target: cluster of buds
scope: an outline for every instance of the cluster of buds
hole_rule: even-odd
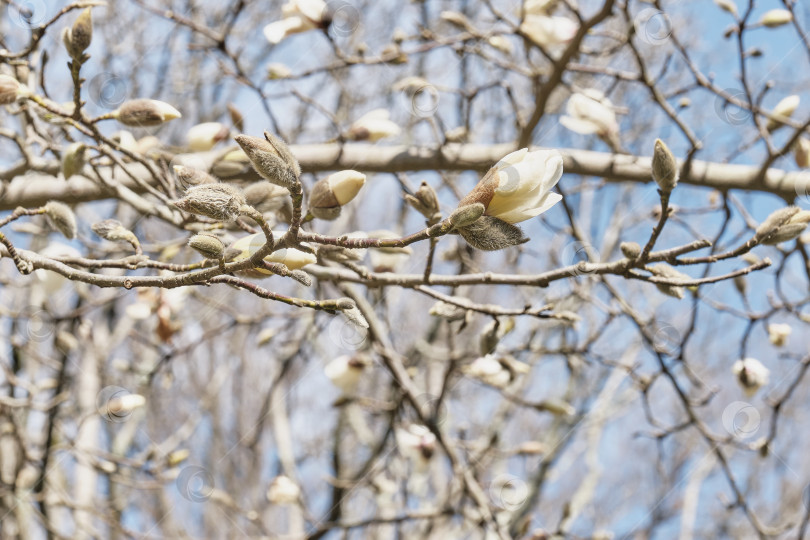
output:
[[[405,199],[412,207],[424,216],[430,225],[438,222],[441,218],[439,207],[438,198],[435,191],[427,182],[423,181],[414,195],[406,194]]]
[[[563,158],[556,150],[540,150],[530,152],[525,148],[509,154],[499,161],[478,183],[471,192],[460,201],[459,208],[479,203],[484,207],[484,214],[470,225],[457,227],[458,233],[473,247],[484,250],[496,250],[526,242],[521,230],[515,224],[537,216],[549,209],[562,199],[561,195],[549,191],[558,183],[563,171]]]
[[[312,189],[309,199],[309,212],[316,218],[327,220],[336,219],[340,214],[342,207],[355,198],[365,183],[366,175],[353,170],[344,170],[330,175],[316,182]]]
[[[753,239],[754,242],[768,245],[773,245],[792,240],[800,236],[805,230],[810,222],[810,211],[802,210],[795,206],[788,206],[772,213],[756,230]]]

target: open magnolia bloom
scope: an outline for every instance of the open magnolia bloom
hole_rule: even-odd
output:
[[[474,247],[485,250],[496,250],[525,242],[520,229],[515,224],[537,216],[549,209],[562,199],[561,195],[550,191],[560,179],[563,171],[563,158],[557,150],[544,150],[530,151],[525,148],[509,154],[496,163],[467,196],[459,204],[459,208],[481,202],[485,208],[484,215],[471,225],[457,230]]]
[[[557,16],[550,16],[534,14],[528,14],[520,26],[521,32],[532,41],[542,47],[548,47],[568,43],[577,33],[579,29],[579,25],[574,21],[565,17]]]
[[[263,259],[268,262],[284,264],[290,270],[297,270],[307,265],[317,262],[315,255],[293,248],[283,248],[275,251]],[[233,262],[241,261],[251,256],[266,244],[266,237],[262,232],[257,234],[249,235],[239,239],[230,246],[230,249],[238,250],[238,252],[234,257],[230,259]],[[263,268],[257,268],[243,273],[249,277],[255,277],[260,278],[273,274],[270,271]],[[274,238],[280,238],[284,233],[284,231],[273,231]]]
[[[267,40],[273,44],[277,44],[290,35],[324,27],[328,24],[327,7],[323,0],[292,0],[282,6],[283,19],[269,24],[263,28],[263,32]]]
[[[560,118],[561,124],[570,130],[582,134],[596,134],[604,138],[611,138],[618,135],[619,129],[612,103],[601,91],[594,89],[587,89],[580,92],[574,93],[567,102],[566,111],[567,115]]]

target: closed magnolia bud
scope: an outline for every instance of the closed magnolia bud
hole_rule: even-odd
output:
[[[216,184],[220,181],[215,177],[201,170],[181,165],[175,165],[173,168],[176,175],[179,181],[184,187],[195,186],[205,184]]]
[[[219,142],[228,138],[230,132],[227,126],[218,122],[205,122],[191,127],[187,134],[188,143],[191,150],[197,152],[207,151],[214,147]]]
[[[681,273],[666,263],[662,263],[650,267],[649,270],[655,276],[671,279],[690,281],[692,280],[691,276]],[[683,299],[685,294],[684,286],[680,286],[656,283],[656,286],[660,292],[679,299]]]
[[[285,79],[293,75],[289,67],[282,63],[270,63],[267,68],[267,79],[274,80]]]
[[[62,157],[62,172],[65,180],[69,180],[72,176],[81,172],[85,164],[85,157],[86,147],[83,143],[77,142],[69,145],[65,150]]]
[[[190,187],[183,198],[173,204],[184,211],[222,221],[230,221],[236,219],[240,214],[240,208],[247,203],[241,190],[229,184],[217,183],[219,184],[204,184]]]
[[[282,248],[274,251],[263,259],[268,262],[284,264],[290,270],[298,270],[309,264],[317,263],[317,259],[313,254],[294,248]],[[267,241],[265,235],[261,233],[241,237],[229,247],[225,254],[225,261],[241,261],[250,257],[265,245]],[[244,272],[248,277],[263,278],[274,274],[269,270],[262,268],[255,268]],[[284,231],[273,232],[277,239],[284,235]]]
[[[474,248],[486,251],[491,251],[498,250],[524,243],[529,240],[524,237],[521,229],[517,226],[491,216],[482,216],[471,225],[457,229],[459,234]]]
[[[22,86],[17,79],[8,75],[0,75],[0,105],[7,105],[15,102],[17,98],[20,94],[22,89]]]
[[[259,208],[268,204],[271,200],[288,195],[287,190],[268,181],[262,181],[253,183],[244,188],[244,192],[248,205]]]
[[[638,243],[634,242],[622,242],[620,245],[620,249],[626,258],[631,259],[637,259],[640,255],[642,251],[641,247]]]
[[[791,12],[785,9],[774,9],[768,11],[762,15],[759,22],[764,26],[772,28],[784,25],[789,23],[793,20],[793,16]]]
[[[733,0],[714,0],[716,5],[725,11],[735,16],[738,14],[737,7]]]
[[[449,321],[454,321],[461,320],[465,318],[468,310],[460,306],[448,303],[442,301],[438,301],[430,308],[429,313],[432,316],[443,318]]]
[[[439,205],[436,192],[427,182],[423,181],[414,195],[406,194],[405,198],[408,203],[425,217],[429,220],[435,219],[439,213]]]
[[[362,356],[340,356],[327,364],[324,369],[325,374],[330,381],[346,395],[351,395],[356,391],[365,370],[369,365],[368,359]]]
[[[469,226],[473,224],[483,215],[485,208],[482,203],[474,203],[459,207],[451,213],[448,219],[453,228],[460,228]]]
[[[351,323],[360,328],[364,329],[368,329],[369,325],[365,318],[360,309],[355,306],[347,309],[342,309],[341,312]]]
[[[455,11],[442,11],[439,18],[457,27],[462,30],[469,32],[474,32],[475,29],[470,20],[463,13]]]
[[[662,192],[669,193],[674,189],[677,184],[679,173],[677,163],[674,156],[664,142],[656,138],[652,163],[652,175]]]
[[[44,206],[45,213],[54,229],[63,234],[66,238],[71,239],[76,238],[77,227],[75,215],[71,209],[66,205],[60,202],[54,201],[50,201]]]
[[[340,214],[340,207],[351,201],[357,194],[364,184],[366,179],[365,175],[353,170],[345,170],[333,174],[316,182],[310,194],[309,211],[316,217],[322,219],[334,219]]]
[[[124,227],[122,223],[114,219],[108,219],[93,224],[91,228],[98,236],[112,242],[127,242],[134,246],[140,245],[138,239],[131,231]]]
[[[200,233],[193,236],[189,239],[188,245],[203,256],[209,259],[221,259],[224,253],[225,247],[221,240],[216,236],[210,233]]]
[[[125,394],[111,399],[102,410],[105,415],[111,415],[115,416],[129,413],[136,409],[145,405],[146,401],[144,396],[137,394]]]
[[[91,8],[85,8],[80,14],[70,29],[66,28],[63,33],[63,40],[70,57],[77,61],[81,61],[84,51],[90,46],[92,38],[92,21]]]
[[[807,168],[810,163],[810,139],[809,139],[803,137],[799,138],[794,147],[794,157],[796,165],[800,168]]]
[[[235,130],[240,132],[244,130],[244,118],[242,114],[234,104],[230,103],[227,106],[228,111],[231,122]]]
[[[244,135],[239,135],[234,138],[246,154],[257,173],[267,180],[277,185],[290,189],[298,185],[301,172],[300,166],[284,142],[268,132],[264,132],[265,139]]]
[[[757,228],[754,236],[754,240],[765,245],[774,245],[794,239],[801,235],[807,227],[810,222],[810,211],[806,211],[794,206],[790,206],[778,210],[774,212]]]
[[[113,117],[120,123],[127,126],[136,127],[148,127],[160,125],[174,119],[181,118],[181,113],[172,106],[167,103],[161,101],[150,99],[137,99],[128,101],[123,104],[113,113]]]
[[[765,128],[769,131],[773,131],[780,127],[791,117],[798,107],[800,103],[800,97],[797,95],[790,95],[779,101],[773,110],[771,116],[768,120]]]
[[[383,138],[397,136],[401,130],[397,124],[390,120],[389,112],[385,109],[375,109],[362,116],[351,125],[347,134],[347,138],[357,141],[362,141],[366,140],[374,142]]]

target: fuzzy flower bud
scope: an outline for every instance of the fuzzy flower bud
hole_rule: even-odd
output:
[[[68,146],[63,153],[61,166],[63,175],[66,181],[72,177],[72,176],[81,172],[85,164],[85,157],[86,147],[83,143],[75,142]]]
[[[649,268],[650,272],[655,276],[669,279],[688,280],[692,280],[691,276],[682,273],[676,270],[671,266],[665,263],[660,263]],[[656,286],[660,292],[679,299],[683,299],[685,292],[684,287],[680,286],[666,284],[656,283]]]
[[[669,193],[676,187],[678,181],[679,173],[677,162],[674,156],[664,142],[656,138],[652,163],[652,175],[662,192]]]
[[[113,112],[113,116],[121,124],[132,127],[146,127],[157,126],[174,119],[181,118],[181,113],[172,106],[167,103],[161,101],[150,99],[137,99],[127,101],[120,106],[117,110]]]
[[[181,165],[175,165],[173,168],[178,181],[185,187],[206,184],[215,184],[219,183],[217,178],[201,170]]]
[[[477,249],[488,251],[498,250],[524,243],[529,240],[524,237],[521,229],[517,226],[513,225],[495,217],[483,215],[471,225],[457,229],[459,234],[466,240],[468,244]]]
[[[124,227],[122,223],[114,219],[108,219],[93,224],[91,228],[98,236],[112,242],[125,242],[130,244],[135,247],[139,246],[139,241],[133,232]]]
[[[775,211],[757,228],[753,240],[759,243],[767,245],[775,245],[787,241],[793,240],[802,234],[810,222],[810,211],[806,211],[794,206],[790,206]]]
[[[620,249],[626,258],[630,259],[637,259],[640,255],[642,250],[640,245],[635,242],[622,242],[620,245]]]
[[[22,93],[24,87],[20,84],[18,80],[8,75],[0,75],[0,105],[7,105],[15,102],[18,97]]]
[[[298,185],[301,172],[300,166],[284,142],[268,132],[264,132],[265,139],[244,135],[239,135],[235,137],[236,142],[240,145],[258,174],[267,180],[277,185],[290,189]]]
[[[210,233],[200,233],[193,236],[189,239],[188,246],[200,253],[204,258],[220,260],[223,257],[225,247],[221,240],[216,236]]]
[[[335,219],[340,213],[341,207],[351,201],[357,194],[364,184],[366,179],[365,175],[353,170],[345,170],[333,174],[320,180],[314,185],[310,195],[309,210],[315,217],[328,220]]]
[[[452,212],[448,219],[454,229],[467,227],[473,224],[483,215],[485,208],[482,203],[475,203],[461,206]]]
[[[230,132],[227,126],[218,122],[205,122],[191,127],[187,133],[187,138],[189,147],[192,151],[199,152],[207,151],[213,148],[219,142],[228,138]]]
[[[240,189],[228,184],[217,183],[219,184],[204,184],[190,187],[183,198],[175,202],[175,206],[184,211],[222,221],[230,221],[236,219],[240,214],[240,208],[246,204],[245,196]]]
[[[737,360],[732,367],[732,372],[736,377],[747,396],[751,397],[763,386],[767,385],[769,381],[769,370],[760,362],[753,358],[744,358],[746,359]]]
[[[66,205],[60,202],[54,201],[50,201],[44,207],[46,216],[47,216],[52,227],[69,239],[75,238],[77,233],[77,226],[74,212]]]
[[[69,55],[76,61],[81,61],[84,51],[90,46],[92,39],[92,21],[91,8],[85,8],[80,14],[74,23],[71,28],[66,28],[63,32],[63,41],[67,50]]]
[[[435,191],[427,182],[423,181],[414,195],[406,194],[405,199],[410,205],[430,221],[434,221],[438,220],[439,208],[438,198]]]
[[[282,63],[272,63],[267,66],[267,78],[270,80],[276,80],[289,78],[292,74],[292,73],[289,67]]]

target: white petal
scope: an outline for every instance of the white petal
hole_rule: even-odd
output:
[[[561,124],[568,129],[574,132],[585,135],[598,133],[601,127],[593,122],[568,116],[564,116],[559,119]]]

